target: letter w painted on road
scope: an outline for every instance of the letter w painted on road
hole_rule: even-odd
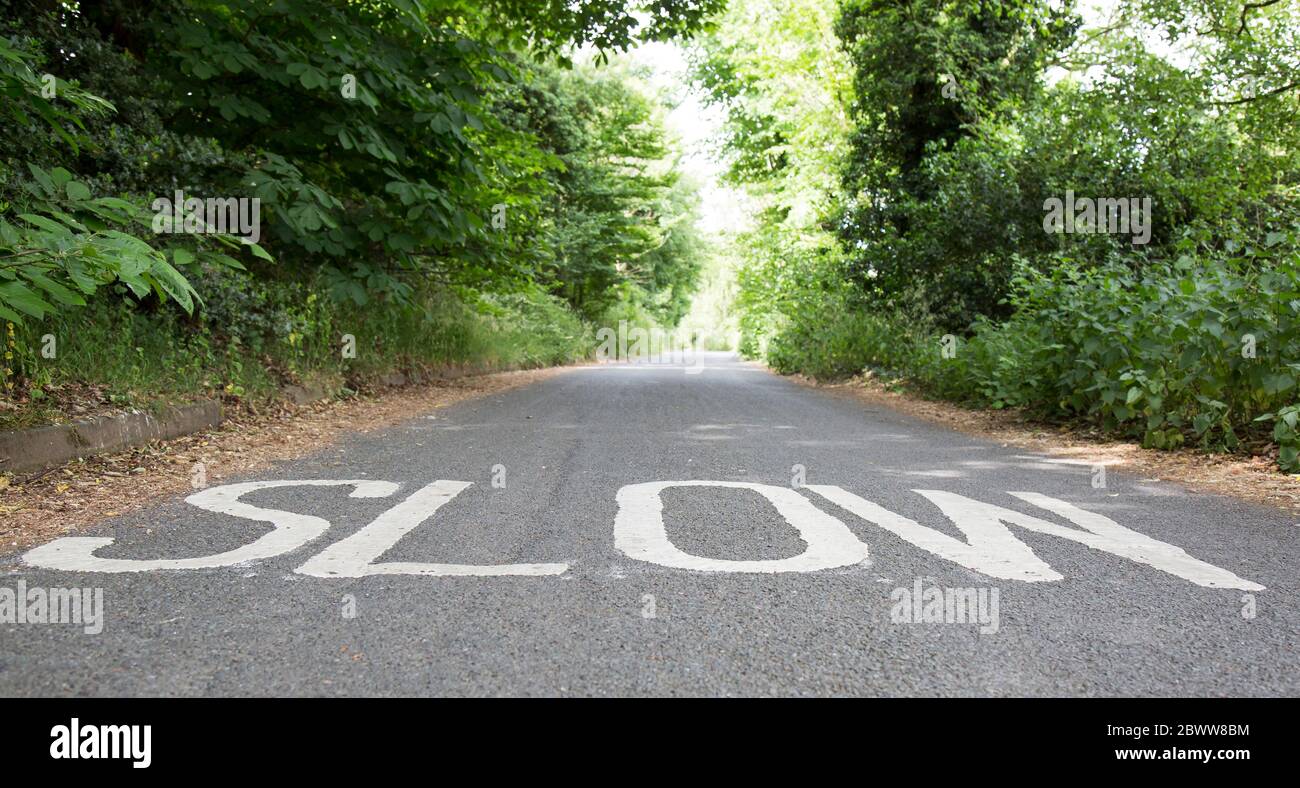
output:
[[[987,504],[953,493],[935,490],[913,490],[933,502],[970,541],[964,542],[892,512],[836,486],[809,484],[806,488],[850,512],[935,555],[991,577],[1032,582],[1057,581],[1063,577],[1012,534],[1005,524],[1015,525],[1033,532],[1056,536],[1147,565],[1202,586],[1261,591],[1264,587],[1197,559],[1179,548],[1123,527],[1108,518],[1054,498],[1031,492],[1008,493],[1030,504],[1055,513],[1084,530],[1066,527],[995,505]]]

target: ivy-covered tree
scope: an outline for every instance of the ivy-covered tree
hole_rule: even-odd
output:
[[[958,172],[936,166],[936,157],[977,136],[1005,143],[1000,124],[1040,95],[1043,66],[1068,44],[1078,23],[1069,6],[1042,0],[846,0],[835,29],[852,62],[854,91],[851,109],[855,125],[844,170],[845,207],[837,223],[861,286],[894,297],[919,297],[944,323],[966,325],[976,314],[995,312],[1011,271],[1003,263],[1009,237],[979,221],[1004,216],[1008,199],[1015,200],[1014,176],[996,156],[964,159]],[[969,178],[969,189],[959,194],[944,193],[945,177]],[[934,213],[949,229],[934,221]]]

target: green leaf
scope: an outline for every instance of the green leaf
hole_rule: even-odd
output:
[[[77,201],[87,200],[91,198],[91,193],[88,187],[83,183],[76,181],[68,181],[64,186],[66,194],[70,200]]]
[[[156,260],[150,270],[157,283],[168,295],[182,306],[188,314],[193,312],[193,298],[196,294],[189,282],[170,264],[163,260]]]
[[[26,313],[39,319],[53,309],[52,305],[39,298],[35,293],[25,286],[17,282],[0,283],[0,303]]]
[[[33,214],[18,214],[20,218],[46,231],[60,235],[69,236],[73,233],[69,228],[52,220],[45,217]]]
[[[57,193],[57,188],[50,175],[43,169],[29,162],[27,164],[29,170],[47,194],[52,196]]]
[[[84,305],[85,301],[81,296],[49,278],[44,274],[34,271],[24,271],[24,277],[50,295],[57,301],[65,305],[76,306]]]
[[[5,307],[2,301],[0,301],[0,318],[12,322],[20,324],[24,322],[21,315]]]
[[[1288,373],[1274,373],[1264,375],[1263,380],[1263,387],[1266,393],[1273,395],[1280,393],[1289,389],[1296,385],[1296,378]]]
[[[250,244],[245,244],[255,256],[270,262],[274,262],[273,257],[268,253],[258,244],[254,243]]]
[[[1293,446],[1283,446],[1279,451],[1279,464],[1282,469],[1288,472],[1295,472],[1300,469],[1300,448]]]

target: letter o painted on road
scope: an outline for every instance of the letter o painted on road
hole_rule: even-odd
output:
[[[619,506],[614,528],[615,546],[631,558],[669,567],[701,571],[762,573],[808,572],[854,565],[868,559],[868,548],[843,522],[819,509],[792,489],[757,483],[694,480],[638,483],[621,487],[616,497]],[[750,490],[757,492],[769,501],[789,524],[796,529],[807,546],[803,553],[789,558],[764,560],[728,560],[696,556],[678,549],[668,538],[663,517],[662,490],[674,487],[711,487]]]

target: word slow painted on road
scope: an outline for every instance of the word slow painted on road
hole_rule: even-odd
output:
[[[930,501],[965,536],[965,541],[902,516],[834,485],[810,485],[797,489],[757,483],[695,480],[647,482],[623,486],[615,495],[618,506],[613,529],[615,548],[633,559],[675,569],[708,572],[773,573],[808,572],[853,566],[869,559],[868,547],[843,521],[817,507],[801,490],[819,497],[933,555],[994,579],[1030,582],[1055,582],[1064,578],[1015,535],[1009,526],[1074,542],[1207,587],[1262,591],[1265,587],[1193,557],[1179,547],[1152,538],[1062,500],[1031,492],[1008,493],[1029,505],[1070,522],[1072,527],[946,491],[923,489],[913,491]],[[220,568],[268,559],[297,550],[325,534],[331,523],[320,517],[252,505],[240,499],[257,490],[292,487],[349,487],[352,498],[386,498],[395,494],[401,485],[386,480],[262,480],[213,487],[187,497],[187,503],[207,511],[270,524],[271,530],[248,544],[214,555],[175,559],[129,559],[98,556],[115,539],[104,537],[64,537],[27,552],[22,558],[27,564],[45,569],[108,573]],[[379,575],[468,576],[552,576],[566,573],[570,565],[560,562],[493,564],[386,562],[380,560],[401,538],[433,517],[439,509],[472,485],[469,481],[437,480],[419,489],[356,532],[328,546],[295,569],[296,573],[319,578],[354,578]],[[731,560],[693,555],[676,546],[667,534],[662,491],[672,488],[719,488],[754,492],[763,497],[799,535],[806,546],[800,554],[781,559]]]

